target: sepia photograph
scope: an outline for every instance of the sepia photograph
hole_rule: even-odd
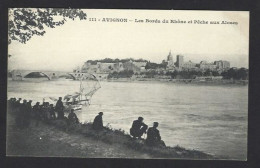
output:
[[[248,91],[249,69],[249,11],[169,10],[96,9],[48,8],[8,8],[8,68],[7,93],[6,155],[20,157],[111,158],[144,159],[177,159],[200,160],[230,160],[247,161],[248,145]]]

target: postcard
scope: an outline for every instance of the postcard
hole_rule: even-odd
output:
[[[7,120],[7,139],[6,148],[8,156],[107,158],[160,159],[234,160],[247,160],[248,106],[249,32],[249,11],[159,10],[107,9],[26,8],[9,8],[8,29],[8,78],[7,93],[8,97]]]

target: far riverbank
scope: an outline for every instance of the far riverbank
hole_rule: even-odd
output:
[[[163,82],[181,84],[187,84],[204,85],[217,85],[215,86],[224,85],[230,86],[235,85],[240,86],[244,86],[248,85],[248,80],[206,80],[188,79],[168,79],[150,78],[111,78],[103,81],[114,82]]]

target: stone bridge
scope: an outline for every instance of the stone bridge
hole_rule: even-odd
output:
[[[69,72],[54,71],[50,71],[34,70],[14,70],[10,73],[12,74],[12,79],[15,80],[24,80],[25,77],[26,79],[28,75],[31,74],[35,73],[40,74],[41,77],[44,77],[48,79],[48,80],[52,80],[68,76],[73,77],[71,78],[76,79],[75,75],[73,73]]]

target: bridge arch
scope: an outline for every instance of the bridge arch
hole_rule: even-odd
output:
[[[30,78],[28,76],[32,74],[36,75],[36,76],[40,74],[41,74],[49,80],[51,80],[51,79],[46,73],[37,71],[34,71],[30,72],[23,77],[26,78]]]
[[[73,74],[69,73],[66,74],[70,75],[73,79],[74,80],[76,80],[76,78]]]

